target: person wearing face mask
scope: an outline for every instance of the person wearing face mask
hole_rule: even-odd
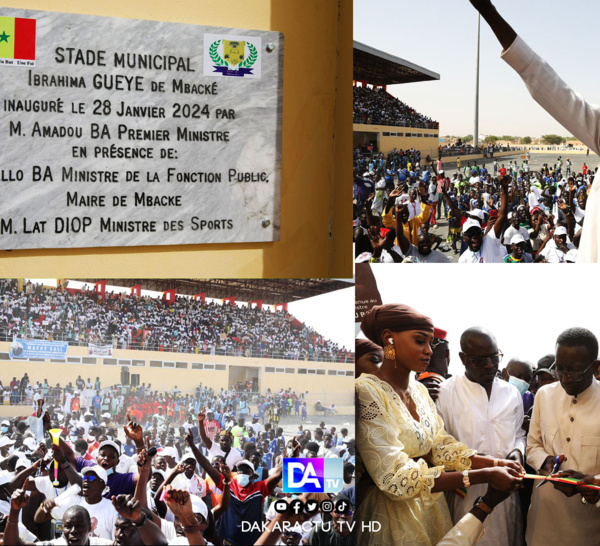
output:
[[[2,435],[7,434],[10,432],[11,426],[9,421],[8,420],[4,420],[0,425],[0,432]]]
[[[516,387],[523,398],[524,405],[525,407],[525,396],[529,389],[533,376],[533,368],[531,364],[524,360],[513,357],[502,371],[503,380]],[[524,409],[526,414],[530,406]]]
[[[206,472],[208,477],[215,483],[217,489],[223,490],[225,485],[230,485],[230,499],[228,508],[223,514],[217,524],[218,535],[231,544],[254,544],[261,534],[260,527],[263,520],[262,506],[265,498],[272,493],[281,479],[283,468],[281,463],[267,480],[257,481],[252,480],[257,477],[253,463],[245,459],[240,460],[236,465],[237,475],[226,476],[211,464],[202,454],[193,443],[192,436],[188,435],[186,442],[192,451],[197,461]],[[250,526],[252,530],[248,532],[242,532],[242,522],[249,522],[245,525]]]
[[[247,460],[240,460],[237,465],[237,474],[231,482],[231,498],[229,508],[218,523],[218,534],[233,544],[254,544],[261,534],[260,530],[243,533],[241,523],[246,522],[262,524],[262,505],[265,498],[274,490],[282,475],[282,465],[278,466],[276,470],[268,479],[252,483],[252,478],[256,476],[253,464]]]

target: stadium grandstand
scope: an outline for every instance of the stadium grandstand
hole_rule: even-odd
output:
[[[353,144],[355,150],[387,153],[394,149],[401,150],[413,149],[420,151],[422,155],[437,155],[439,139],[439,124],[423,113],[418,112],[387,92],[387,86],[414,82],[440,80],[439,74],[354,40],[353,77],[354,81],[353,96]]]
[[[24,388],[11,389],[10,382],[27,372],[29,386],[48,384],[60,403],[77,378],[85,384],[81,396],[94,396],[96,381],[103,386],[116,386],[127,391],[147,385],[158,391],[193,396],[199,384],[217,391],[245,392],[256,397],[283,389],[303,393],[310,411],[333,404],[340,411],[353,412],[354,353],[326,338],[294,317],[288,310],[288,303],[352,286],[347,281],[303,279],[296,280],[106,279],[78,279],[86,284],[81,288],[73,288],[68,280],[59,280],[57,288],[18,279],[1,279],[0,284],[0,362],[4,371],[0,378],[6,416],[6,405],[31,403]],[[121,294],[106,288],[111,286],[124,287],[129,291]],[[159,297],[142,296],[142,290],[158,291]]]

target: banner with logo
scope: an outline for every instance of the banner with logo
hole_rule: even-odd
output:
[[[113,349],[112,345],[98,345],[90,343],[88,347],[89,356],[108,357],[113,356]]]
[[[67,354],[68,342],[59,342],[39,340],[30,340],[14,339],[10,347],[9,353],[10,359],[51,359],[66,360]]]

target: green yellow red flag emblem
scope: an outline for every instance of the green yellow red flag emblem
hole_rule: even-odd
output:
[[[7,17],[0,16],[0,59],[35,60],[36,26],[36,20],[34,19]]]

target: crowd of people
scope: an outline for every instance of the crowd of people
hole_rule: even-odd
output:
[[[353,86],[353,117],[354,123],[380,124],[403,127],[435,129],[439,129],[439,124],[428,117],[419,113],[381,88],[376,88]]]
[[[286,312],[211,302],[205,302],[181,296],[171,303],[155,298],[113,293],[107,293],[104,302],[93,289],[72,291],[61,286],[57,288],[47,288],[28,282],[20,292],[16,280],[4,279],[0,281],[0,340],[11,341],[15,338],[58,341],[67,341],[72,344],[109,344],[116,348],[288,359],[318,361],[352,362],[353,355],[343,347],[327,339]]]
[[[356,339],[357,369],[357,422],[358,468],[365,471],[357,476],[358,521],[379,521],[382,530],[368,533],[358,526],[358,544],[396,545],[478,545],[508,546],[594,543],[600,529],[600,479],[600,461],[597,457],[597,411],[600,400],[598,341],[592,332],[583,328],[570,328],[558,335],[554,353],[541,356],[536,365],[518,357],[505,362],[493,333],[481,327],[468,328],[460,335],[460,357],[465,375],[451,376],[448,372],[450,350],[446,332],[434,326],[432,319],[403,304],[387,304],[374,307],[364,315],[360,328],[367,339]]]
[[[531,170],[527,153],[521,163],[511,160],[505,164],[496,159],[491,163],[457,160],[457,172],[450,177],[445,174],[442,159],[421,166],[418,162],[399,168],[391,159],[392,154],[381,155],[382,161],[373,161],[363,170],[355,161],[354,182],[354,227],[355,261],[362,262],[446,263],[452,261],[443,253],[451,250],[460,255],[458,263],[575,263],[585,216],[586,204],[596,172],[584,164],[581,172],[575,172],[571,159],[559,156],[554,164],[546,164],[538,171]],[[441,233],[436,221],[442,218],[448,219],[447,233]]]
[[[289,389],[252,395],[251,384],[240,390],[219,391],[199,384],[194,395],[181,396],[177,388],[171,393],[158,393],[146,385],[119,395],[115,413],[111,404],[105,412],[104,398],[113,396],[113,388],[104,389],[96,382],[97,394],[89,401],[77,390],[68,389],[60,401],[36,397],[31,415],[2,420],[0,431],[0,511],[5,517],[3,545],[40,543],[77,545],[112,544],[185,544],[244,545],[265,544],[350,545],[356,543],[353,535],[355,442],[346,429],[326,426],[324,421],[314,428],[308,426],[305,396]],[[282,461],[288,457],[342,458],[344,473],[342,491],[335,494],[304,494],[299,497],[305,505],[318,500],[317,510],[281,510],[278,501],[292,503],[293,499],[282,491]],[[321,502],[332,500],[333,510],[321,509]],[[76,386],[88,383],[78,376]]]

